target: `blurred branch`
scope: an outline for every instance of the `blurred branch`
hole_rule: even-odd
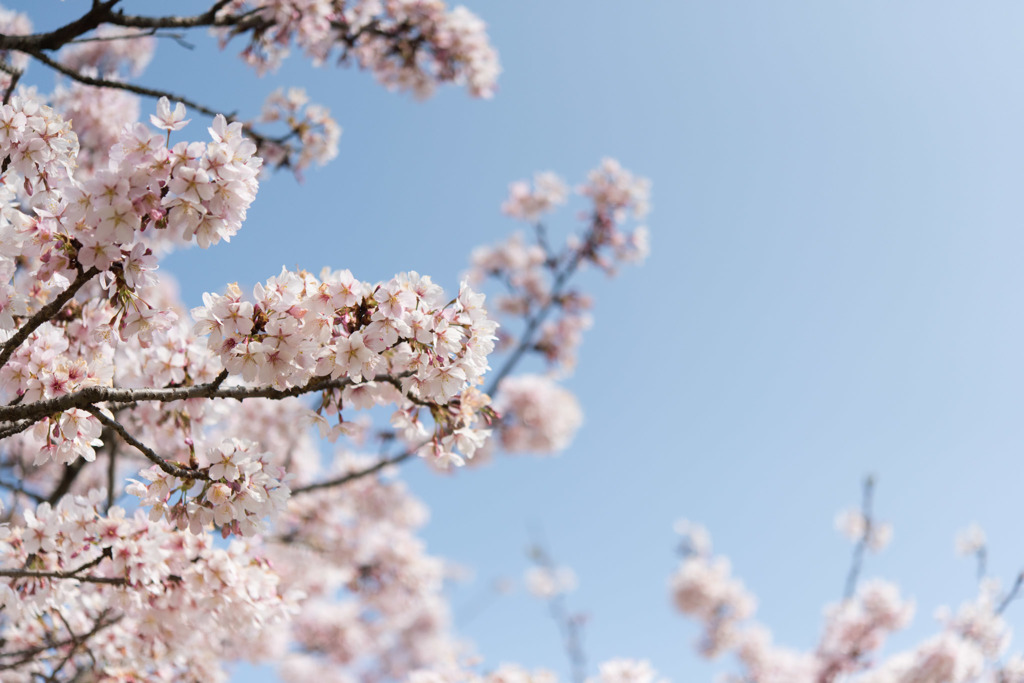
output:
[[[864,528],[861,536],[854,548],[849,571],[847,575],[843,597],[846,601],[851,598],[855,591],[862,565],[864,555],[872,529],[873,520],[872,515],[873,494],[875,481],[873,476],[869,475],[865,479],[863,485],[861,512],[864,522]]]
[[[562,637],[564,649],[570,664],[573,683],[584,683],[586,676],[586,654],[582,643],[585,615],[570,613],[564,591],[557,590],[548,599],[549,613],[556,624]],[[528,556],[534,563],[548,572],[553,577],[557,576],[557,567],[542,541],[538,532],[534,542],[529,549]]]

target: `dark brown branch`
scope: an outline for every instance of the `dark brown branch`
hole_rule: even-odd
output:
[[[351,472],[336,478],[322,481],[292,489],[292,495],[339,486],[375,473],[391,465],[397,465],[408,459],[415,454],[415,450],[408,450],[398,455],[383,459],[365,469]]]
[[[231,1],[229,0],[218,0],[207,11],[197,15],[184,17],[169,16],[165,17],[153,17],[126,15],[120,11],[112,13],[107,22],[121,26],[140,28],[194,28],[212,26],[235,26],[246,19],[248,15],[230,15],[222,17],[216,17],[217,13]]]
[[[14,35],[0,34],[0,50],[12,49],[21,51],[44,50],[56,50],[78,37],[96,28],[112,15],[111,9],[121,0],[106,0],[108,1],[94,3],[91,9],[75,21],[48,33],[24,35]]]
[[[60,480],[48,499],[52,505],[57,503],[70,489],[72,485],[87,463],[85,459],[79,458],[65,467]]]
[[[12,95],[23,74],[23,70],[17,69],[5,61],[0,60],[0,70],[11,76],[11,81],[4,93],[2,101],[3,105],[9,103],[11,95]]]
[[[103,424],[118,433],[123,440],[137,450],[166,473],[181,479],[192,480],[198,479],[209,480],[209,476],[204,472],[179,466],[163,458],[133,436],[118,422],[102,413],[98,408],[91,406],[84,408],[96,417]]]
[[[113,585],[126,585],[126,579],[118,577],[102,577],[87,575],[76,575],[70,572],[48,571],[16,570],[12,569],[0,569],[0,577],[31,579],[65,579],[75,580],[90,583]]]
[[[28,419],[8,425],[0,430],[0,440],[22,432],[26,430],[35,424],[36,420],[32,419]]]
[[[157,99],[165,97],[172,102],[182,102],[186,107],[211,117],[223,115],[228,122],[238,122],[237,113],[222,112],[183,96],[167,91],[120,81],[86,75],[72,69],[38,51],[27,51],[27,53],[42,63],[77,82],[95,87],[121,90]],[[299,133],[295,129],[282,136],[274,138],[258,132],[249,124],[242,122],[242,132],[251,138],[259,147],[269,143],[282,144]]]
[[[128,404],[153,401],[164,402],[197,398],[244,400],[250,398],[268,398],[277,400],[313,392],[344,388],[354,383],[348,378],[315,377],[305,384],[283,389],[268,387],[239,386],[221,387],[228,373],[224,370],[218,377],[210,383],[185,387],[173,387],[154,389],[127,389],[93,386],[68,394],[27,404],[11,406],[0,406],[0,423],[23,419],[35,419],[74,408],[86,409],[99,403]],[[390,376],[379,376],[370,381],[391,381]]]
[[[80,83],[96,87],[122,90],[149,97],[156,98],[166,97],[171,101],[180,102],[189,108],[209,116],[215,116],[222,113],[189,99],[170,92],[129,83],[86,75],[74,70],[47,56],[38,50],[27,50],[25,52],[52,69]],[[224,115],[233,120],[233,116]]]
[[[44,323],[54,318],[65,304],[92,278],[100,272],[95,267],[80,273],[74,281],[52,301],[41,308],[25,323],[15,333],[0,349],[0,367],[4,366],[18,347],[39,327]]]
[[[117,459],[118,447],[116,441],[111,440],[108,446],[107,488],[106,506],[104,511],[108,512],[113,505],[116,497],[115,491],[117,482],[116,474],[117,470]]]
[[[231,0],[218,0],[206,11],[197,15],[184,17],[175,16],[151,17],[125,15],[122,11],[113,9],[121,0],[108,0],[104,2],[94,2],[92,8],[79,18],[51,32],[26,35],[14,35],[0,34],[0,50],[17,50],[25,52],[54,51],[72,42],[80,42],[78,38],[105,23],[126,27],[150,29],[171,28],[195,28],[209,26],[234,26],[246,21],[247,15],[231,15],[217,18],[216,14]]]

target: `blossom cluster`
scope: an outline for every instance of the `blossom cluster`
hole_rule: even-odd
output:
[[[76,164],[78,141],[69,124],[50,107],[31,97],[13,96],[9,102],[0,106],[0,159],[4,160],[7,169],[21,176],[27,193],[32,194],[69,183]]]
[[[509,452],[527,452],[543,454],[556,453],[565,449],[570,443],[583,421],[583,414],[578,401],[572,393],[561,387],[549,378],[541,375],[522,374],[504,378],[499,387],[493,407],[502,418],[498,424],[497,433],[503,449]]]
[[[269,454],[253,453],[254,443],[237,439],[230,439],[207,451],[204,471],[208,480],[184,480],[155,466],[141,472],[148,484],[135,480],[127,487],[127,492],[140,498],[143,505],[150,506],[150,518],[155,520],[163,517],[180,529],[188,528],[197,535],[211,525],[220,528],[224,536],[231,534],[250,536],[266,530],[266,518],[273,517],[282,510],[290,492],[283,480],[286,476],[282,468],[269,465]],[[173,503],[169,501],[176,492],[180,497]]]
[[[511,350],[513,360],[527,352],[539,353],[548,363],[548,376],[528,375],[504,378],[495,389],[495,408],[501,417],[497,433],[504,448],[509,451],[552,453],[566,448],[583,420],[576,398],[553,381],[552,376],[564,376],[572,371],[584,331],[591,326],[591,298],[568,285],[569,279],[579,268],[592,263],[611,275],[619,263],[642,260],[647,251],[646,227],[627,228],[630,212],[637,218],[646,215],[650,183],[627,172],[615,160],[605,159],[576,192],[588,202],[585,231],[569,238],[557,249],[539,219],[568,200],[568,185],[553,172],[536,173],[532,187],[526,180],[512,183],[501,210],[511,217],[535,224],[536,240],[529,241],[519,232],[500,244],[478,247],[472,253],[468,281],[477,286],[489,281],[499,283],[502,291],[494,297],[497,311],[520,322],[503,325],[499,338],[500,350]],[[516,339],[517,326],[525,338]]]
[[[740,581],[732,577],[730,563],[726,558],[709,556],[694,551],[684,558],[671,579],[670,588],[674,605],[681,612],[699,620],[705,629],[699,650],[707,656],[714,656],[736,643],[738,624],[753,615],[757,602]]]
[[[577,585],[577,579],[572,569],[568,567],[557,567],[535,566],[528,569],[524,577],[524,582],[527,589],[533,596],[544,599],[550,599],[555,596],[574,591]]]
[[[727,559],[711,557],[709,540],[705,538],[683,545],[707,550],[688,554],[669,583],[677,609],[700,622],[704,633],[701,652],[708,657],[730,651],[735,654],[742,672],[725,680],[749,683],[831,683],[845,680],[854,683],[1024,683],[1024,658],[1018,655],[1004,658],[1010,639],[1009,629],[1000,612],[1008,603],[996,580],[982,580],[977,598],[961,606],[957,613],[943,608],[937,615],[942,631],[907,650],[886,656],[879,655],[889,635],[908,626],[915,610],[912,602],[904,598],[894,584],[878,579],[864,581],[845,599],[826,608],[822,634],[816,647],[806,653],[773,645],[770,631],[753,620],[754,600],[739,583],[730,577]]]
[[[959,533],[956,538],[956,549],[958,554],[963,555],[974,555],[983,551],[986,546],[986,536],[984,531],[978,524],[972,524]]]
[[[77,179],[82,180],[88,175],[108,169],[110,151],[118,144],[123,130],[138,121],[140,113],[139,99],[135,95],[119,90],[102,90],[76,83],[58,85],[51,98],[54,109],[66,120],[70,122],[77,136],[80,148],[77,158]]]
[[[266,100],[259,120],[264,123],[284,122],[291,133],[278,140],[264,140],[260,152],[265,163],[273,166],[288,165],[300,178],[302,170],[314,163],[321,167],[337,156],[341,129],[325,107],[310,103],[304,90],[300,88],[289,88],[287,92],[282,89],[273,92]],[[288,143],[292,137],[298,138],[298,151],[291,150]]]
[[[155,251],[177,243],[195,241],[204,247],[230,237],[239,229],[256,192],[260,159],[254,156],[255,146],[241,135],[240,124],[227,124],[223,117],[216,117],[210,131],[213,140],[208,143],[180,143],[168,149],[163,138],[141,124],[122,127],[107,155],[80,155],[78,138],[68,122],[53,109],[28,96],[16,96],[0,108],[0,156],[8,170],[0,197],[0,233],[5,237],[0,260],[0,329],[14,329],[16,318],[27,315],[84,270],[104,271],[101,281],[116,312],[113,320],[122,339],[140,333],[147,342],[156,329],[166,328],[173,320],[167,313],[153,307],[137,293],[152,281],[151,272],[156,266]],[[109,128],[90,126],[90,122],[104,118],[102,112],[91,118],[76,108],[88,103],[105,108],[93,90],[74,88],[56,97],[82,124],[91,151],[111,143]],[[156,123],[169,130],[180,126],[168,102],[161,100]],[[13,366],[3,368],[25,385],[33,371],[19,366],[17,357]],[[18,386],[19,393],[32,390],[29,386]],[[21,282],[10,283],[16,273]]]
[[[303,595],[300,612],[290,625],[293,652],[283,657],[280,673],[285,681],[297,683],[312,680],[337,680],[343,672],[369,680],[404,680],[412,670],[441,668],[458,660],[464,649],[450,634],[450,616],[442,592],[446,564],[427,554],[424,544],[415,535],[428,516],[424,504],[412,497],[404,483],[367,478],[354,481],[343,492],[325,490],[291,498],[266,548],[286,588]],[[372,461],[366,457],[341,450],[332,461],[328,474],[357,470]]]
[[[540,172],[535,174],[533,190],[527,181],[517,181],[510,184],[509,189],[509,196],[502,206],[502,211],[510,217],[530,222],[536,222],[544,214],[565,203],[568,197],[568,187],[558,175],[552,172]]]
[[[254,287],[253,301],[243,300],[240,288],[232,285],[224,295],[204,295],[204,306],[193,309],[197,334],[208,335],[209,349],[218,355],[225,368],[247,382],[284,389],[327,378],[345,389],[328,402],[338,410],[346,403],[361,407],[390,403],[399,406],[391,421],[408,442],[428,441],[421,452],[443,465],[463,462],[456,449],[469,458],[482,444],[489,430],[477,428],[478,410],[487,406],[487,398],[472,391],[488,368],[487,355],[492,351],[496,326],[483,309],[483,296],[463,285],[455,298],[446,303],[443,290],[428,277],[412,272],[375,285],[355,279],[349,271],[324,270],[319,278],[307,272],[293,272],[283,269],[280,275]],[[423,408],[428,407],[438,427],[432,435],[419,416]]]
[[[220,18],[244,15],[258,20],[219,29],[224,44],[238,35],[248,33],[249,41],[242,53],[243,58],[261,73],[277,68],[294,43],[319,65],[340,52],[342,60],[351,58],[389,88],[411,91],[420,97],[430,96],[437,83],[452,82],[465,85],[471,94],[478,97],[491,97],[500,69],[496,52],[490,44],[484,22],[462,6],[449,10],[442,0],[232,0],[219,11]]]
[[[590,204],[583,214],[588,222],[582,234],[571,236],[560,250],[550,243],[545,228],[537,224],[537,242],[530,245],[520,233],[497,245],[475,249],[471,256],[471,267],[467,276],[472,284],[491,279],[503,284],[505,290],[497,299],[497,309],[506,314],[540,322],[540,336],[533,348],[545,357],[553,371],[566,373],[572,370],[583,332],[591,325],[589,296],[565,287],[566,279],[582,265],[594,264],[612,275],[620,263],[638,263],[646,257],[648,250],[647,228],[642,225],[628,230],[629,215],[639,219],[647,215],[650,182],[625,171],[617,161],[606,159],[588,174],[588,180],[576,190]],[[545,172],[536,174],[532,190],[526,180],[513,183],[502,209],[509,216],[532,223],[567,200],[567,185],[556,174]],[[502,337],[506,345],[516,344],[516,340],[509,332]],[[546,319],[553,310],[556,319]]]
[[[221,662],[256,645],[264,628],[284,621],[294,611],[294,596],[285,595],[268,563],[241,543],[216,548],[207,536],[177,532],[166,524],[148,520],[141,512],[131,515],[116,505],[102,511],[105,493],[98,488],[88,496],[65,496],[55,507],[46,502],[22,512],[22,522],[5,526],[0,546],[0,569],[10,575],[0,585],[0,599],[5,617],[0,626],[5,651],[34,653],[19,663],[2,654],[5,669],[16,663],[18,680],[47,676],[60,666],[71,680],[86,674],[109,680],[196,680],[223,681],[228,678]],[[61,646],[83,638],[73,651]],[[85,633],[97,633],[95,638],[83,639]]]
[[[443,589],[449,569],[417,536],[427,512],[394,477],[393,465],[417,454],[439,467],[462,464],[482,448],[494,425],[503,447],[549,453],[565,447],[582,420],[578,402],[548,377],[507,375],[519,356],[484,388],[498,332],[481,295],[465,284],[450,298],[430,278],[411,271],[377,284],[356,280],[348,270],[284,270],[244,294],[238,284],[206,296],[190,317],[169,276],[158,277],[158,262],[173,247],[227,242],[242,227],[266,167],[288,166],[297,172],[335,157],[341,128],[297,88],[272,93],[260,119],[248,124],[127,84],[151,59],[157,36],[181,38],[148,25],[213,26],[222,39],[249,41],[243,55],[261,70],[274,67],[293,45],[318,61],[337,56],[372,71],[384,85],[426,96],[440,83],[462,83],[473,96],[491,96],[500,67],[482,22],[469,11],[433,0],[234,0],[192,17],[133,17],[102,2],[65,30],[25,37],[2,61],[20,71],[28,54],[62,73],[50,96],[24,85],[5,93],[0,113],[0,437],[0,651],[0,680],[225,681],[230,660],[275,659],[284,680],[553,680],[550,674],[507,665],[487,674],[472,673],[473,651],[455,638]],[[502,300],[502,311],[526,319],[557,308],[554,321],[541,316],[522,342],[566,369],[587,319],[588,298],[565,287],[577,266],[628,260],[643,250],[613,206],[616,183],[632,183],[627,202],[639,203],[643,183],[623,173],[581,193],[593,206],[585,235],[556,254],[545,246],[497,248],[487,276],[506,276],[516,290]],[[567,186],[553,174],[538,174],[535,187],[516,185],[505,212],[531,221],[568,199]],[[647,662],[615,659],[602,665],[592,683],[652,682],[656,676]],[[31,32],[25,16],[0,10],[0,43]],[[570,588],[567,574],[533,575],[534,590],[549,596]],[[179,140],[188,123],[209,113],[208,141]],[[333,457],[321,454],[313,427],[330,440],[349,437]],[[375,457],[353,453],[349,447],[374,439],[382,445]],[[140,92],[159,101],[145,123],[140,121]],[[287,128],[278,138],[256,132],[263,123]],[[386,425],[374,426],[382,405],[390,414]],[[0,87],[13,83],[5,67]]]
[[[873,519],[869,520],[861,510],[854,508],[849,508],[840,512],[837,516],[835,522],[836,529],[848,539],[855,542],[863,540],[870,550],[877,552],[885,548],[891,540],[893,533],[892,525],[886,522],[882,522]]]
[[[107,168],[97,167],[98,160],[91,157],[84,164],[94,173],[80,182],[72,173],[78,165],[79,142],[70,125],[55,110],[31,98],[16,96],[0,109],[0,156],[23,181],[34,215],[9,208],[7,217],[14,225],[22,248],[18,254],[9,248],[5,256],[35,258],[49,264],[47,272],[73,270],[72,265],[108,270],[142,242],[195,241],[204,248],[238,232],[256,192],[260,161],[253,143],[241,135],[241,125],[217,116],[210,130],[211,143],[179,143],[169,149],[162,138],[141,124],[125,126],[112,138],[106,108],[119,102],[118,97],[101,104],[94,91],[74,87],[65,93],[58,92],[57,100],[81,123],[94,150],[111,143]],[[155,122],[167,131],[180,128],[166,100],[161,100]],[[146,248],[135,251],[137,264]],[[103,122],[99,129],[90,123]]]

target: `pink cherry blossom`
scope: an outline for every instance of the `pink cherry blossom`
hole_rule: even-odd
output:
[[[180,130],[186,126],[190,121],[190,119],[185,119],[186,112],[184,104],[180,102],[176,103],[172,111],[169,100],[165,97],[161,97],[158,103],[156,115],[150,115],[150,121],[154,127],[170,132]]]

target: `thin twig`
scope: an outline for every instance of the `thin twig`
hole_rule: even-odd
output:
[[[10,670],[35,660],[40,654],[49,650],[59,648],[73,643],[73,640],[66,640],[17,651],[9,652],[0,652],[0,658],[17,657],[16,661],[0,664],[0,670]],[[120,615],[112,619],[105,621],[107,613],[105,610],[98,618],[92,629],[78,638],[85,640],[95,635],[102,630],[119,622],[124,616]]]
[[[19,484],[12,482],[0,481],[0,487],[4,488],[18,494],[28,497],[37,503],[41,503],[47,500],[45,496],[28,490],[24,488]]]
[[[570,278],[578,268],[583,259],[584,247],[576,251],[556,277],[550,294],[546,303],[535,312],[528,321],[517,346],[487,386],[485,393],[492,395],[498,388],[501,382],[515,367],[527,351],[535,346],[534,336],[558,300]]]
[[[92,414],[103,424],[118,433],[125,442],[132,446],[167,474],[186,480],[210,480],[209,476],[203,471],[190,469],[177,465],[163,458],[150,448],[130,434],[123,425],[102,413],[98,408],[91,406],[84,409]]]
[[[11,97],[24,72],[20,69],[16,69],[5,61],[0,60],[0,70],[11,76],[11,81],[5,91],[3,97],[2,103],[5,104],[9,103]]]
[[[514,368],[526,352],[535,345],[533,337],[563,291],[571,276],[575,273],[582,261],[587,245],[590,241],[589,236],[584,245],[567,261],[565,266],[556,276],[548,302],[534,313],[527,323],[519,344],[487,386],[485,393],[493,395],[502,381]],[[342,485],[379,471],[387,466],[399,464],[409,459],[418,449],[418,447],[389,458],[383,459],[363,470],[349,473],[340,477],[293,489],[293,494],[333,487]],[[0,418],[4,410],[0,407]]]
[[[56,677],[59,672],[72,658],[79,648],[84,642],[77,636],[61,610],[58,608],[54,610],[63,624],[69,635],[73,639],[72,646],[68,652],[58,665],[53,668],[48,680],[57,681]]]
[[[582,640],[582,629],[583,621],[581,615],[570,613],[564,591],[558,591],[548,599],[549,611],[562,636],[564,648],[572,670],[572,679],[574,683],[583,683],[586,678],[586,655]],[[554,576],[558,568],[541,541],[539,531],[529,551],[530,559]]]
[[[47,500],[53,506],[70,491],[71,487],[88,462],[82,458],[78,458],[69,465],[65,467],[60,480],[52,492]],[[110,430],[104,430],[106,433]]]
[[[377,472],[389,466],[399,464],[408,459],[415,454],[415,449],[413,449],[380,461],[362,470],[351,472],[337,478],[322,481],[292,489],[292,495],[343,485]]]
[[[186,107],[210,116],[215,116],[222,113],[192,100],[167,91],[141,86],[134,84],[86,75],[74,70],[47,56],[41,51],[26,51],[31,56],[51,68],[80,83],[96,87],[122,90],[149,97],[156,98],[165,97],[172,101],[182,102]]]
[[[872,529],[873,522],[872,517],[872,509],[874,482],[874,477],[869,475],[864,479],[861,513],[864,520],[864,531],[854,548],[850,566],[845,585],[844,594],[844,600],[848,600],[853,596],[861,569],[864,555]]]
[[[482,614],[506,592],[503,588],[507,580],[503,579],[496,579],[488,584],[483,590],[455,611],[455,622],[460,629],[465,627],[472,621]]]
[[[1024,570],[1017,577],[1011,589],[998,606],[994,612],[996,615],[1000,615],[1004,612],[1011,602],[1017,598],[1024,582]]]
[[[9,425],[0,429],[0,439],[4,439],[22,432],[26,430],[36,423],[37,419],[26,419]]]
[[[253,140],[259,148],[269,143],[280,144],[299,133],[295,129],[277,139],[258,132],[249,124],[238,119],[237,112],[222,112],[191,99],[168,91],[120,81],[86,75],[68,67],[38,51],[27,50],[26,53],[52,69],[82,84],[96,87],[120,90],[156,99],[167,97],[169,101],[182,103],[187,107],[212,118],[222,114],[228,122],[241,122],[242,132]]]

